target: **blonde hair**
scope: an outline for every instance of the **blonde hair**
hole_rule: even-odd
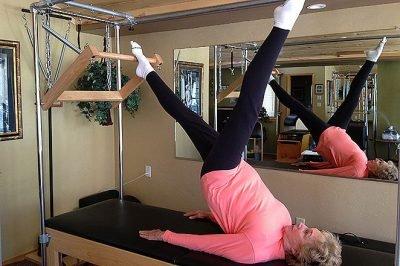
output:
[[[375,176],[380,179],[390,180],[394,180],[394,181],[398,180],[398,169],[395,164],[391,161],[386,162],[388,163],[381,164],[377,164],[376,170],[373,172],[371,173]]]
[[[324,241],[316,241],[310,244],[303,245],[297,253],[297,254],[286,253],[286,260],[289,265],[298,266],[318,265],[331,266],[336,266],[341,265],[342,261],[341,256],[342,247],[340,242],[338,238],[331,233],[327,231],[321,231],[324,236]]]

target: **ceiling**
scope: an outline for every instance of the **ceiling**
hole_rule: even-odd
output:
[[[80,3],[91,4],[101,7],[117,11],[129,13],[138,18],[139,22],[134,28],[124,27],[121,34],[135,34],[207,26],[260,19],[273,17],[273,9],[284,1],[274,0],[257,1],[253,0],[162,0],[160,1],[148,0],[76,0]],[[306,6],[316,3],[325,2],[327,7],[324,11],[355,7],[393,3],[397,3],[397,0],[306,0]],[[83,30],[92,33],[103,34],[104,25],[83,21]],[[83,14],[95,15],[89,11],[78,9],[61,4],[59,7],[65,10],[79,12]],[[259,5],[245,8],[243,5],[253,5],[257,2]],[[187,15],[187,12],[196,10],[196,14]],[[305,9],[304,13],[318,12]],[[179,15],[179,17],[172,18],[170,15]],[[233,8],[236,4],[243,6]],[[219,6],[219,10],[215,9]]]

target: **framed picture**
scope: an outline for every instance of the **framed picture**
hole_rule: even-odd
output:
[[[0,40],[0,140],[2,141],[22,138],[22,123],[21,100],[20,62],[20,43],[16,41],[10,41]]]
[[[175,93],[182,101],[187,107],[200,116],[202,116],[202,93],[203,71],[204,65],[200,63],[178,61],[177,65],[176,88]]]
[[[316,84],[315,87],[315,94],[319,95],[324,94],[324,85],[322,84]]]

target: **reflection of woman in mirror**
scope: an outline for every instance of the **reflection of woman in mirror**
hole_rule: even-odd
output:
[[[373,67],[379,58],[386,42],[386,37],[380,43],[376,49],[366,52],[367,60],[352,82],[348,93],[344,101],[327,123],[322,120],[285,91],[271,76],[270,84],[281,103],[290,108],[292,112],[299,116],[302,121],[310,131],[313,138],[318,144],[316,150],[327,162],[310,162],[305,164],[318,170],[302,170],[310,173],[362,178],[372,175],[385,179],[396,180],[398,174],[396,166],[391,162],[386,162],[380,159],[368,161],[366,155],[350,137],[346,132],[348,126],[354,111],[359,103],[360,96],[370,73]]]
[[[239,99],[230,118],[220,135],[196,114],[188,109],[172,92],[156,73],[143,54],[140,46],[136,43],[132,43],[132,50],[139,62],[136,74],[146,79],[163,108],[184,128],[204,160],[201,175],[202,190],[211,212],[198,212],[186,214],[192,218],[208,218],[217,223],[224,230],[223,234],[203,235],[184,234],[158,230],[140,231],[140,236],[149,240],[164,241],[172,244],[221,256],[242,263],[257,263],[286,258],[290,265],[339,265],[341,260],[341,246],[336,237],[328,232],[308,227],[303,224],[293,225],[288,210],[280,201],[276,199],[262,181],[255,169],[242,160],[242,153],[254,128],[263,102],[265,91],[278,56],[285,41],[304,5],[304,0],[287,0],[284,5],[277,8],[274,13],[275,21],[273,30],[260,48],[245,74]]]

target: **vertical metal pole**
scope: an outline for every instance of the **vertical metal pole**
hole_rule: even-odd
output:
[[[32,8],[33,39],[34,55],[34,64],[35,82],[36,104],[36,117],[37,135],[38,169],[39,192],[40,208],[40,233],[39,240],[41,251],[42,265],[45,266],[47,265],[46,254],[46,247],[49,241],[48,236],[45,231],[45,200],[44,179],[43,156],[43,147],[42,124],[41,112],[40,89],[40,72],[39,62],[38,33],[37,10],[34,8]]]
[[[377,83],[377,76],[375,73],[374,78],[373,99],[373,129],[374,153],[374,157],[377,157],[377,150],[376,141],[378,137],[377,132],[378,120],[377,111],[378,113],[377,106],[377,90],[378,92]]]
[[[368,106],[368,78],[366,82],[364,93],[365,98],[364,101],[364,106],[365,104],[364,111],[364,118],[366,130],[366,154],[368,157],[369,145],[369,137],[370,133],[369,129],[368,118],[369,111]]]
[[[396,245],[395,262],[395,266],[400,266],[400,226],[399,228],[400,222],[400,183],[398,180],[398,196],[397,201],[398,205],[397,212],[397,221],[396,226],[397,232]],[[400,178],[400,146],[399,144],[397,148],[398,156],[398,160],[399,158],[398,165],[398,169],[399,171],[398,175]]]
[[[218,61],[218,47],[216,44],[214,47],[214,128],[217,132],[218,130],[218,88],[218,67],[217,69]]]
[[[120,200],[123,200],[123,186],[124,182],[123,173],[123,119],[122,114],[123,116],[122,107],[122,101],[118,106],[118,148],[119,176],[119,194]],[[116,53],[120,54],[120,27],[119,25],[115,25],[115,41]],[[122,85],[121,84],[121,61],[117,59],[117,90],[121,90]]]
[[[248,49],[245,49],[244,56],[243,61],[244,59],[245,64],[245,66],[244,70],[246,74],[248,67],[249,64],[247,60],[248,56]],[[244,156],[243,156],[245,161],[246,160],[247,162],[248,156],[248,145],[245,145]]]

